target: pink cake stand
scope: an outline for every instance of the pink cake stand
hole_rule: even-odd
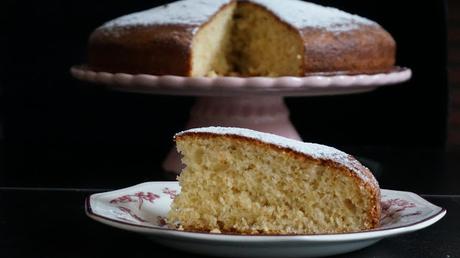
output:
[[[77,79],[106,85],[113,89],[124,91],[154,94],[198,96],[197,100],[190,113],[190,117],[186,127],[190,128],[208,126],[223,126],[242,127],[271,133],[300,140],[300,136],[289,119],[289,111],[284,102],[284,97],[293,96],[317,96],[347,94],[359,93],[371,91],[379,87],[397,84],[409,80],[412,74],[410,69],[397,67],[388,73],[365,75],[314,75],[303,77],[279,77],[275,78],[263,77],[251,77],[247,78],[235,77],[217,77],[213,78],[203,77],[198,78],[175,76],[158,76],[142,74],[135,75],[122,73],[94,72],[83,66],[76,66],[71,68],[71,74]],[[163,164],[163,168],[168,172],[179,173],[182,167],[179,156],[174,147],[168,155]]]

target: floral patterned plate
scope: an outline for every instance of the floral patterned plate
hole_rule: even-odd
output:
[[[439,220],[446,214],[446,210],[430,203],[414,193],[382,189],[382,211],[381,226],[374,230],[351,233],[307,235],[245,235],[187,232],[168,228],[165,224],[165,218],[170,207],[171,202],[181,190],[177,182],[148,182],[131,187],[119,190],[91,195],[86,201],[86,212],[88,216],[95,220],[114,227],[147,235],[160,244],[191,252],[217,256],[264,257],[310,257],[324,256],[344,253],[360,249],[375,243],[383,238],[411,232],[422,229],[431,225]]]

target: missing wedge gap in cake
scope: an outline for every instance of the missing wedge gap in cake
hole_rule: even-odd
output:
[[[303,44],[298,32],[282,22],[270,12],[264,8],[247,2],[235,2],[224,7],[222,11],[215,15],[213,19],[199,29],[192,43],[192,76],[198,77],[235,76],[267,76],[271,77],[282,76],[300,76],[303,64]]]

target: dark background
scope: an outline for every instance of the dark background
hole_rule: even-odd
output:
[[[172,136],[184,126],[194,98],[120,93],[73,79],[68,72],[71,65],[85,63],[86,41],[92,30],[106,21],[124,14],[149,8],[166,1],[28,1],[29,2],[8,0],[0,2],[0,47],[2,147],[0,181],[1,186],[64,187],[116,188],[162,177],[161,162],[172,145]],[[400,162],[401,166],[410,168],[414,164],[419,168],[437,166],[436,160],[446,159],[444,155],[433,156],[433,152],[445,149],[447,128],[448,94],[446,63],[446,15],[444,1],[390,1],[319,1],[324,5],[329,5],[376,20],[393,35],[398,45],[397,64],[412,68],[414,76],[410,82],[364,94],[344,96],[287,99],[293,122],[304,140],[335,146],[353,154],[380,162],[390,159]],[[409,176],[418,177],[416,169],[404,171],[406,179],[399,180],[395,170],[380,166],[383,172],[381,186],[387,188],[411,189]],[[407,155],[415,150],[422,153],[408,161]],[[430,190],[429,182],[425,182],[417,189]],[[434,163],[423,163],[424,157],[430,157]]]

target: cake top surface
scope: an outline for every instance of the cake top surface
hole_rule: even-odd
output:
[[[320,160],[331,160],[347,168],[356,174],[361,179],[366,182],[369,182],[378,185],[378,184],[374,177],[363,171],[363,166],[354,158],[350,155],[343,152],[332,147],[318,144],[299,141],[272,134],[260,132],[248,129],[231,127],[205,127],[201,128],[192,129],[178,133],[176,136],[180,136],[189,133],[208,133],[222,135],[234,135],[248,138],[275,145],[280,147],[289,149],[295,152],[307,155]]]
[[[145,26],[153,24],[173,24],[196,25],[200,25],[204,23],[218,11],[224,5],[233,1],[231,0],[182,0],[167,4],[143,11],[125,15],[105,23],[101,28],[109,29],[113,28],[135,26]]]
[[[246,0],[249,2],[255,3],[264,7],[279,17],[279,18],[297,28],[317,28],[335,32],[344,31],[355,29],[360,25],[375,25],[376,23],[368,19],[356,15],[350,14],[335,8],[322,6],[308,2],[296,0]]]
[[[298,28],[319,28],[334,32],[346,31],[357,28],[360,25],[371,25],[375,23],[367,19],[341,11],[335,8],[321,6],[311,3],[298,0],[244,0],[264,7],[275,14],[282,20]],[[117,18],[106,23],[101,26],[102,29],[110,29],[137,26],[146,26],[155,24],[162,25],[172,24],[185,25],[200,25],[206,22],[224,5],[234,1],[235,0],[182,0],[143,11],[130,14]]]

